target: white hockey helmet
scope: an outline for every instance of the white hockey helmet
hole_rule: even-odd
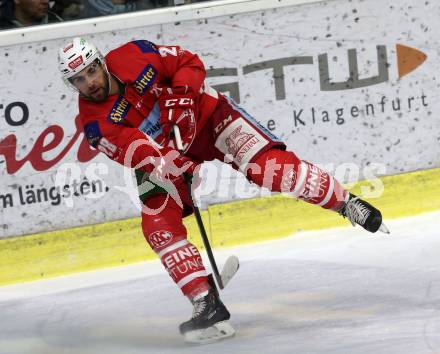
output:
[[[66,44],[66,45],[59,49],[58,58],[59,69],[65,82],[68,86],[72,87],[69,79],[82,70],[97,59],[105,66],[105,61],[104,57],[94,44],[81,37],[75,37],[72,41]]]

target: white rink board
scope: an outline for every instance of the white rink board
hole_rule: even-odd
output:
[[[240,102],[254,117],[280,137],[303,159],[323,164],[331,172],[341,163],[358,163],[365,174],[364,168],[378,163],[384,166],[369,173],[392,174],[440,166],[440,122],[434,112],[440,111],[438,95],[439,52],[438,25],[440,5],[430,2],[390,0],[348,1],[344,0],[267,10],[254,13],[220,17],[95,34],[90,36],[105,52],[131,39],[145,39],[164,44],[177,44],[200,54],[208,69],[223,69],[224,77],[211,77],[207,80],[214,85],[225,84],[229,88],[238,86]],[[100,198],[92,199],[97,193],[72,197],[73,207],[68,207],[63,199],[59,205],[52,205],[50,201],[33,203],[31,190],[53,188],[57,168],[63,163],[77,161],[80,136],[71,148],[65,149],[76,130],[73,120],[77,112],[75,94],[63,86],[56,69],[56,51],[65,40],[58,39],[0,48],[0,67],[8,69],[0,72],[2,95],[0,100],[1,152],[11,151],[8,161],[0,163],[2,184],[0,195],[0,238],[125,218],[139,215],[136,206],[116,186],[125,187],[122,169],[101,156],[79,165],[83,174],[77,178],[83,181],[85,169],[92,163],[106,163],[109,171],[94,171],[95,177],[89,175],[89,180],[103,179],[109,188]],[[374,85],[347,90],[321,91],[319,56],[327,53],[329,78],[334,81],[345,81],[349,77],[347,50],[356,49],[360,80],[378,75],[377,46],[387,54],[387,80]],[[416,48],[428,56],[426,62],[413,72],[398,81],[396,43]],[[246,192],[228,189],[231,180],[227,173],[215,182],[211,177],[204,201],[208,203],[252,195],[253,189]],[[51,134],[40,145],[50,145],[43,154],[44,160],[50,160],[67,151],[58,163],[45,166],[38,162],[37,138],[52,124],[60,127],[51,128],[59,136],[61,128],[66,139],[50,144]],[[25,124],[14,127],[7,123],[5,113],[9,106],[9,121],[20,121],[22,109],[12,102],[23,102],[29,111],[29,117]],[[34,166],[27,162],[13,174],[7,173],[4,166],[11,168],[13,156],[19,161],[28,156],[32,149]],[[270,65],[292,64],[293,56],[303,64],[287,65],[276,75]],[[16,153],[11,144],[11,136],[5,144],[4,138],[12,133],[17,139]],[[393,111],[391,100],[400,99],[400,111]],[[337,123],[337,112],[343,108],[343,124]],[[366,114],[366,104],[374,106],[375,114]],[[354,105],[358,111],[355,118],[351,115]],[[328,121],[323,121],[324,111],[328,113]],[[70,178],[65,184],[74,184]],[[385,97],[384,106],[379,103]]]

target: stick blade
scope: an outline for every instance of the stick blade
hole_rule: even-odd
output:
[[[225,287],[234,276],[238,270],[239,268],[239,261],[238,257],[234,256],[230,256],[226,261],[224,266],[220,275],[222,282],[223,288]]]
[[[379,229],[380,232],[381,230],[381,232],[386,234],[390,234],[390,232],[387,226],[383,223],[382,223]]]

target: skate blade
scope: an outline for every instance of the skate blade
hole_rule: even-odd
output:
[[[238,270],[239,268],[239,259],[235,256],[230,256],[226,261],[222,271],[220,275],[222,283],[222,289],[225,287],[234,276]]]
[[[390,234],[390,231],[389,230],[383,222],[382,223],[379,229],[379,231],[380,231],[386,234]]]
[[[190,331],[184,334],[184,338],[185,342],[193,344],[207,344],[231,337],[235,334],[235,330],[228,321],[223,321],[217,323],[212,326],[205,329]]]

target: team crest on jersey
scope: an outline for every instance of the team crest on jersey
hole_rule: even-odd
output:
[[[147,89],[151,87],[153,84],[157,75],[157,72],[151,64],[148,64],[142,71],[134,82],[133,85],[139,95],[144,95]]]
[[[170,231],[161,230],[151,233],[148,237],[149,242],[153,247],[155,249],[163,247],[168,244],[173,240],[173,235]]]
[[[125,118],[131,105],[130,104],[123,96],[120,96],[116,101],[107,119],[116,124],[123,124]]]

